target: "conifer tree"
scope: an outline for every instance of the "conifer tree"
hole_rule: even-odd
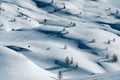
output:
[[[73,64],[73,57],[71,57],[70,65],[71,64]]]
[[[66,57],[65,60],[65,64],[69,65],[70,63],[69,57]]]
[[[115,62],[117,62],[118,61],[118,57],[115,53],[112,57],[112,61]]]
[[[58,80],[61,80],[63,78],[62,71],[59,71],[58,74]]]
[[[78,68],[79,66],[78,67],[78,63],[77,61],[75,67]]]

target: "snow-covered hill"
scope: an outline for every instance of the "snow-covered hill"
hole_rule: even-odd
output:
[[[120,1],[108,0],[50,0],[0,0],[0,52],[1,50],[0,57],[0,80],[52,80],[57,79],[58,71],[62,71],[63,79],[74,79],[78,77],[84,77],[98,74],[103,73],[107,73],[116,71],[120,71],[120,64],[119,59],[120,55],[119,51],[120,47],[120,16],[119,5]],[[70,61],[73,60],[71,64],[66,65],[66,56]]]

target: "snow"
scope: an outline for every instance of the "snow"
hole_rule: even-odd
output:
[[[98,80],[103,80],[100,78],[104,78],[106,80],[110,80],[109,78],[105,77],[106,75],[115,77],[115,80],[119,79],[120,64],[119,59],[117,63],[111,61],[113,55],[116,54],[120,58],[119,50],[120,46],[119,47],[120,35],[120,15],[119,10],[120,6],[119,5],[120,1],[108,0],[54,0],[54,2],[52,5],[51,0],[1,0],[0,9],[0,66],[0,80],[53,80],[57,79],[57,73],[61,70],[63,75],[63,79],[72,80],[89,80],[87,79],[93,80],[98,77]],[[65,57],[73,58],[73,63],[68,66],[65,65]],[[105,58],[108,53],[111,58]],[[78,63],[79,68],[75,68],[76,63]],[[73,23],[77,24],[74,26],[71,24]],[[110,44],[107,43],[110,39]],[[95,42],[91,41],[95,39]],[[112,40],[115,39],[115,41]],[[65,4],[65,9],[64,7]],[[46,18],[46,23],[45,21]]]

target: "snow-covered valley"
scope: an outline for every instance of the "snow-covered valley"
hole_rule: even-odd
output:
[[[54,80],[58,79],[58,74],[60,70],[62,74],[62,78],[59,80],[115,80],[119,80],[120,78],[118,75],[120,74],[120,59],[119,61],[120,53],[120,9],[120,5],[119,7],[120,1],[118,0],[103,0],[0,0],[0,58],[0,80]],[[108,76],[112,78],[106,79],[104,76]],[[114,75],[118,77],[114,78]],[[100,78],[95,79],[99,76]],[[102,74],[103,76],[101,79]]]

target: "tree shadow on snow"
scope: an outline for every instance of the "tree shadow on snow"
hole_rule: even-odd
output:
[[[31,51],[25,48],[20,47],[12,45],[8,46],[6,46],[6,47],[18,52],[28,52]]]
[[[115,29],[119,31],[120,31],[120,23],[109,23],[97,21],[96,23],[101,24],[106,24],[110,26],[111,26],[111,28]]]
[[[49,3],[37,0],[31,0],[36,3],[37,7],[41,8],[49,6],[53,6]]]
[[[66,64],[66,63],[59,60],[55,60],[54,64],[55,62],[55,66],[56,65],[58,66],[49,67],[51,68],[47,68],[44,70],[51,70],[49,71],[54,70],[65,68],[69,68],[70,69],[63,72],[65,72],[69,71],[76,68],[75,67],[74,65]]]

